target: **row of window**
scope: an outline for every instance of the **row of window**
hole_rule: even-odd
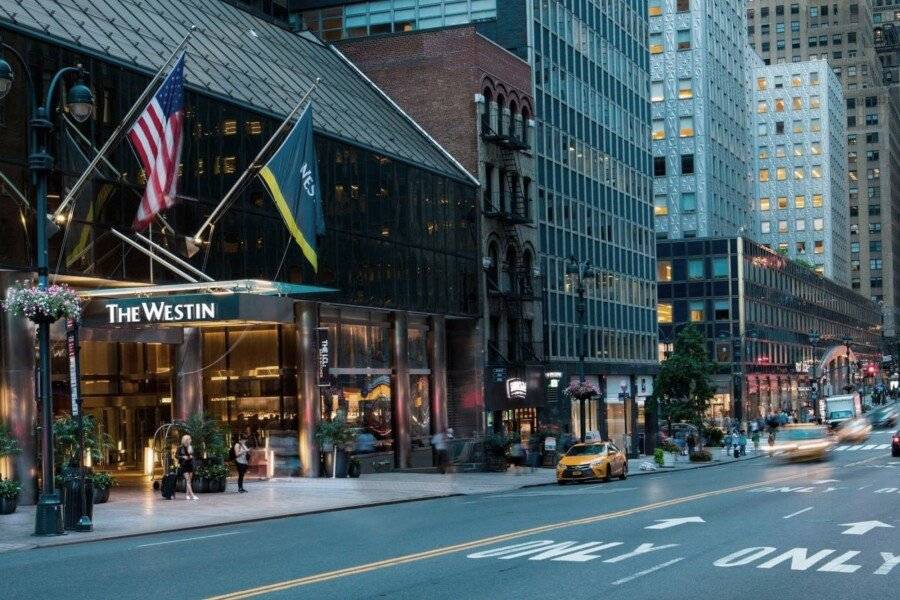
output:
[[[869,242],[869,252],[882,252],[882,242],[879,240],[873,240]],[[851,253],[859,253],[860,250],[860,246],[859,242],[851,242]]]
[[[820,141],[810,141],[809,153],[812,155],[822,155],[822,146]],[[799,157],[804,156],[805,152],[805,144],[801,143],[794,143],[792,149],[792,156]],[[779,144],[774,147],[774,158],[782,158],[786,157],[786,145]],[[758,146],[758,159],[765,160],[770,157],[770,151],[769,146]],[[855,151],[853,154],[855,157]]]
[[[795,251],[797,255],[804,256],[807,254],[807,243],[804,241],[797,241],[795,244]],[[777,244],[777,251],[781,254],[786,255],[790,245],[786,242],[781,242]],[[813,268],[820,274],[824,271],[824,265],[817,265]],[[817,245],[821,242],[816,242],[816,253],[819,254],[825,253],[823,251],[819,251],[819,246]],[[765,247],[772,249],[770,245],[766,244]]]
[[[681,51],[691,50],[692,44],[691,31],[688,29],[681,29],[676,31],[675,40],[675,46],[676,50]],[[657,32],[649,34],[649,53],[653,55],[664,53],[665,47],[663,33]]]
[[[803,134],[805,131],[805,125],[803,119],[794,119],[791,124],[791,132],[794,134]],[[809,121],[809,131],[813,133],[821,132],[822,126],[820,118],[811,118]],[[777,135],[784,135],[786,131],[785,125],[785,121],[775,121],[772,130],[772,134]],[[757,125],[757,136],[764,136],[769,134],[769,124],[765,122],[759,122]]]
[[[778,167],[774,169],[775,173],[774,179],[778,181],[783,181],[788,179],[788,168],[784,167]],[[806,169],[802,166],[795,166],[793,169],[793,180],[804,180],[806,177]],[[813,165],[809,171],[809,176],[814,179],[822,178],[822,165]],[[759,169],[758,178],[759,182],[767,182],[771,180],[770,169],[766,168]]]
[[[678,137],[683,138],[687,138],[694,137],[695,133],[694,126],[694,116],[683,116],[678,118]],[[651,139],[657,141],[666,139],[665,119],[653,119],[651,126]]]
[[[775,98],[773,101],[773,112],[785,112],[786,108],[786,102],[784,98]],[[799,96],[791,98],[791,110],[804,110],[803,98]],[[820,96],[814,95],[809,97],[809,109],[816,109],[820,108],[821,104]],[[767,113],[769,109],[769,104],[767,100],[760,100],[757,104],[757,113],[762,114]]]
[[[678,99],[689,99],[693,98],[692,78],[678,78],[678,88],[676,93]],[[660,80],[651,82],[651,87],[650,96],[651,102],[661,102],[665,100],[664,82]]]
[[[794,198],[794,208],[799,209],[805,209],[807,204],[807,199],[805,195],[796,195]],[[762,211],[769,211],[772,207],[772,203],[769,197],[761,197],[759,200],[759,209]],[[789,199],[785,196],[780,196],[775,199],[775,204],[778,209],[785,209],[789,208]],[[811,206],[820,208],[823,204],[823,196],[820,194],[813,194],[810,199]]]
[[[699,280],[707,278],[706,260],[703,258],[692,258],[687,260],[687,278],[690,280]],[[729,273],[728,257],[712,257],[710,260],[710,272],[712,278],[723,278],[728,277]],[[673,279],[673,264],[672,260],[662,259],[657,259],[657,281],[662,282],[671,282]]]
[[[731,320],[731,304],[729,299],[714,299],[712,302],[712,311],[710,315],[712,320],[721,321],[726,321]],[[688,303],[688,317],[691,322],[702,322],[708,320],[707,305],[705,300],[690,300]],[[673,304],[669,302],[660,302],[657,307],[658,324],[669,324],[673,323]]]
[[[663,15],[665,0],[648,0],[648,15],[651,17],[659,16]],[[685,13],[690,11],[690,0],[676,0],[675,8],[677,13]]]
[[[789,233],[789,224],[788,220],[777,220],[777,233]],[[795,232],[801,232],[806,231],[806,219],[802,218],[795,219],[794,228]],[[767,220],[760,222],[760,233],[767,234],[772,233],[772,222]],[[824,228],[824,218],[818,217],[812,219],[813,225],[813,230],[821,232]],[[820,242],[816,242],[816,253],[820,253],[818,246]]]
[[[808,11],[809,17],[829,16],[829,4],[816,6],[809,6]],[[782,4],[775,6],[775,16],[784,16],[786,7]],[[760,18],[766,18],[770,16],[770,7],[760,7]],[[854,3],[849,6],[849,11],[850,15],[858,15],[859,9],[858,4]],[[799,3],[792,3],[790,6],[790,14],[795,15],[799,14]],[[753,19],[755,15],[755,8],[747,8],[747,19]],[[838,15],[838,4],[834,3],[831,7],[831,13],[834,17]]]
[[[680,209],[682,213],[694,213],[697,209],[696,193],[692,192],[682,192],[679,199]],[[668,198],[664,195],[654,195],[654,216],[667,216],[669,212]]]
[[[789,81],[791,87],[801,87],[803,84],[803,75],[799,73],[795,73],[790,76]],[[783,75],[775,75],[771,78],[773,89],[784,89],[785,79]],[[820,82],[819,71],[812,71],[808,75],[808,86],[817,86]],[[757,77],[757,90],[764,91],[768,89],[769,85],[769,77]]]

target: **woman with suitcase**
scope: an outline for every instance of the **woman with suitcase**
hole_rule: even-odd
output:
[[[176,452],[176,457],[179,462],[179,470],[185,480],[186,500],[200,500],[193,492],[191,484],[194,467],[193,462],[193,452],[191,436],[185,433],[182,438],[179,446]]]

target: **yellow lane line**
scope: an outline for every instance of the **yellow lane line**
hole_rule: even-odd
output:
[[[688,496],[666,500],[609,513],[544,525],[407,555],[284,581],[208,598],[208,600],[239,600],[364,573],[409,563],[430,559],[559,529],[591,524],[608,520],[730,493],[768,486],[772,484],[811,476],[819,471],[829,471],[832,467],[824,467],[812,471],[808,471],[765,481],[704,492]],[[874,457],[845,465],[844,468],[869,462],[879,457]]]

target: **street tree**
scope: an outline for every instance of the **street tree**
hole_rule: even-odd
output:
[[[656,408],[659,415],[667,421],[672,436],[672,421],[686,421],[696,425],[702,441],[703,424],[702,420],[712,398],[715,390],[711,377],[714,372],[714,364],[708,353],[704,337],[695,326],[689,324],[676,335],[673,351],[661,364],[660,371],[654,383],[654,392],[650,398],[651,408]]]

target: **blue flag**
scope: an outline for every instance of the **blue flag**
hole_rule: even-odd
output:
[[[281,145],[260,172],[260,177],[273,199],[291,234],[317,273],[318,269],[317,236],[324,234],[325,230],[313,136],[313,114],[311,105],[304,110],[299,119]]]

